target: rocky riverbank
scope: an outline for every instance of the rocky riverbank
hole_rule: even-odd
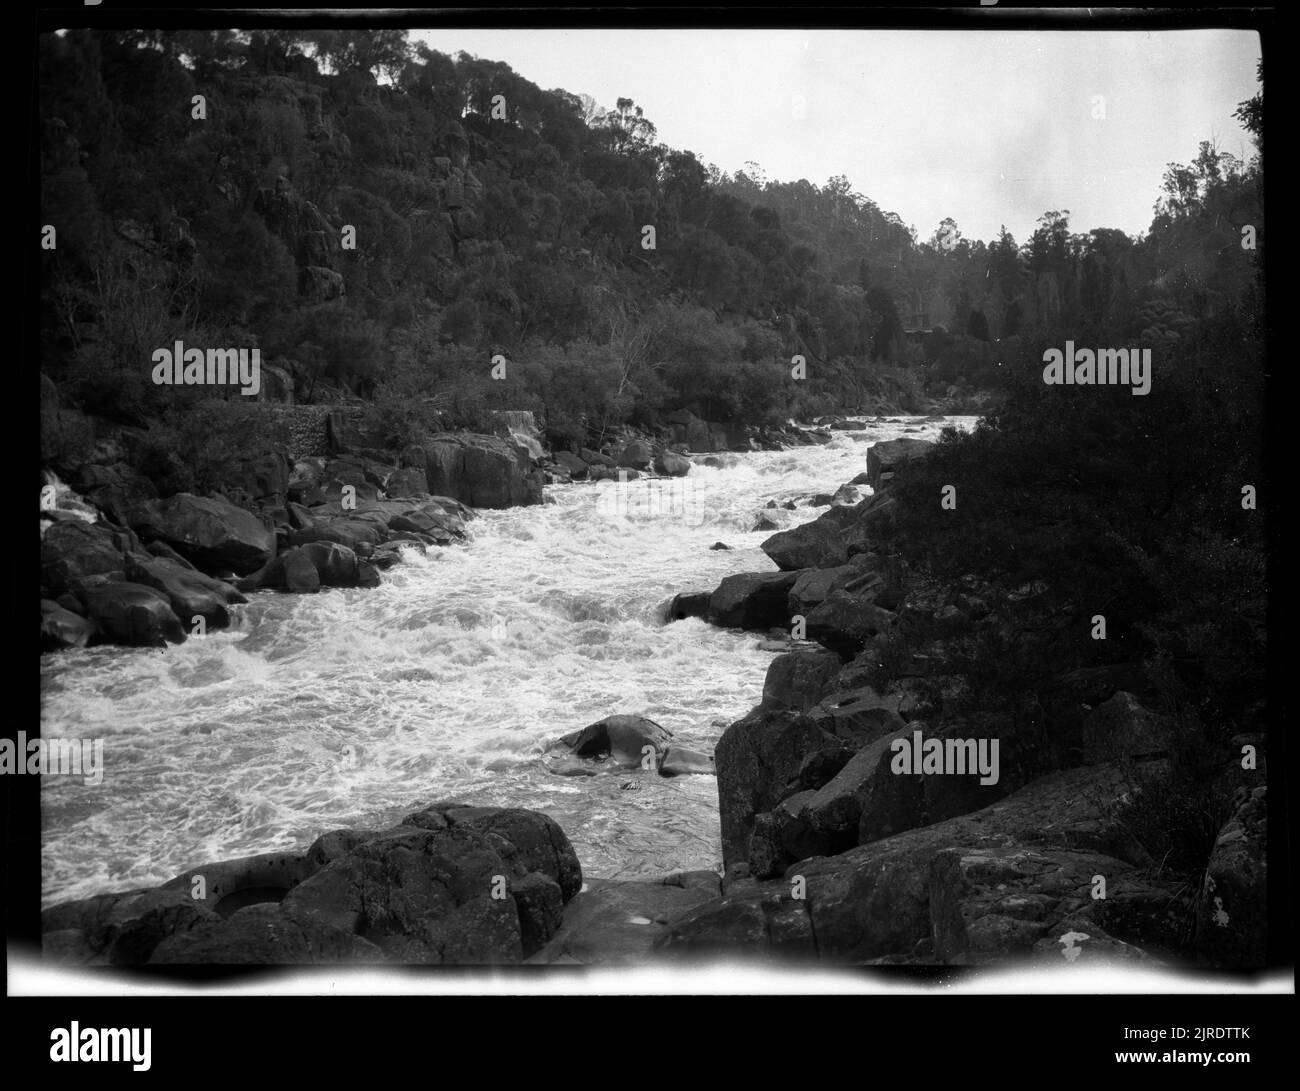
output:
[[[379,440],[343,422],[330,424],[331,454],[291,458],[286,447],[249,456],[233,468],[227,484],[205,496],[182,492],[162,498],[151,479],[132,467],[121,440],[104,441],[66,484],[46,472],[41,491],[41,646],[43,652],[104,643],[158,647],[229,625],[231,608],[259,589],[308,594],[326,588],[374,587],[406,550],[459,543],[475,510],[542,503],[545,483],[686,476],[693,457],[712,459],[717,451],[771,449],[830,441],[827,430],[798,428],[758,429],[702,422],[690,414],[676,414],[659,434],[615,436],[599,450],[547,451],[530,412],[499,413],[498,434],[440,433],[396,451],[366,445]]]
[[[661,775],[717,773],[724,874],[684,871],[656,881],[564,881],[521,851],[519,830],[544,830],[559,860],[573,854],[561,829],[537,813],[443,804],[417,812],[394,832],[335,831],[302,855],[260,857],[190,870],[155,889],[64,903],[45,911],[47,953],[65,963],[395,961],[621,964],[722,954],[856,964],[1089,963],[1104,957],[1157,965],[1259,966],[1264,954],[1265,761],[1262,735],[1242,735],[1213,759],[1233,808],[1195,882],[1151,856],[1125,808],[1159,791],[1183,741],[1139,664],[1067,671],[1040,695],[1045,718],[1037,735],[1014,723],[973,719],[962,696],[980,682],[968,647],[976,637],[1009,627],[1006,612],[975,573],[949,587],[935,586],[898,565],[887,542],[898,504],[890,486],[933,446],[905,438],[867,447],[860,502],[844,488],[826,496],[827,512],[763,543],[776,569],[727,577],[717,589],[681,593],[666,613],[757,631],[788,649],[771,663],[760,704],[725,731],[711,760],[643,717],[612,717],[557,740],[547,760],[571,775],[613,766],[650,768]],[[407,844],[428,812],[470,829]],[[354,905],[388,905],[400,884],[401,905],[368,924]],[[903,769],[896,740],[916,749],[916,764]],[[1029,609],[1042,589],[1018,592]],[[960,772],[943,764],[954,757],[970,761]],[[491,854],[475,839],[487,824]],[[411,936],[455,936],[433,945]]]

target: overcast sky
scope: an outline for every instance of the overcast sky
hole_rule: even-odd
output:
[[[1221,150],[1248,157],[1253,147],[1232,115],[1238,103],[1254,94],[1259,37],[1244,31],[1120,32],[987,32],[742,30],[553,30],[445,29],[411,32],[443,53],[466,52],[502,62],[544,89],[562,88],[611,107],[619,97],[632,98],[658,128],[659,140],[732,173],[753,159],[771,179],[825,182],[833,175],[846,174],[855,189],[929,238],[944,216],[952,216],[966,237],[991,239],[1003,223],[1023,243],[1044,211],[1070,209],[1072,231],[1114,226],[1132,234],[1147,230],[1166,163],[1192,161],[1202,139],[1217,139]]]

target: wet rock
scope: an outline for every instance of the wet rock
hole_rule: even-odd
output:
[[[724,578],[711,596],[708,617],[714,624],[725,627],[765,630],[772,627],[787,627],[790,623],[787,603],[789,591],[797,577],[792,573],[741,573]]]
[[[672,733],[648,718],[637,715],[613,715],[561,738],[552,746],[568,748],[577,757],[595,757],[608,753],[619,765],[630,768],[643,766],[646,746],[652,748],[655,766],[670,747]]]
[[[716,775],[713,757],[709,754],[674,745],[667,750],[659,769],[660,775],[668,777],[683,775]]]
[[[255,515],[224,500],[199,497],[189,493],[180,493],[165,500],[146,502],[133,509],[130,525],[145,542],[161,540],[205,571],[228,569],[243,576],[265,565],[275,553],[275,535]]]
[[[130,582],[112,581],[82,588],[79,592],[86,609],[86,616],[94,622],[101,633],[111,641],[127,645],[161,647],[168,643],[182,643],[185,639],[185,633],[167,598],[153,588]]]
[[[542,488],[540,474],[532,469],[526,452],[499,437],[465,433],[442,433],[432,437],[423,444],[426,455],[426,474],[431,493],[451,497],[474,507],[498,509],[518,505],[542,503]]]
[[[245,596],[229,584],[163,558],[150,558],[140,554],[132,554],[127,557],[128,576],[132,581],[155,589],[163,594],[184,626],[191,626],[195,617],[202,617],[208,626],[223,627],[229,624],[229,606],[246,602]]]
[[[842,664],[838,655],[826,649],[792,651],[776,656],[769,665],[763,687],[763,707],[775,709],[785,708],[800,711],[813,707],[821,698],[823,689],[834,679]]]
[[[685,476],[689,473],[691,466],[690,460],[674,452],[665,450],[659,453],[654,460],[655,471],[661,474],[678,477]]]
[[[41,599],[41,652],[85,647],[96,632],[94,623],[66,609],[57,602],[47,599]]]

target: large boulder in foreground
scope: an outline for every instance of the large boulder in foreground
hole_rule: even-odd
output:
[[[867,450],[867,466],[868,484],[874,489],[879,489],[881,474],[892,473],[905,463],[915,458],[927,456],[936,448],[937,444],[932,441],[902,438],[875,443]]]
[[[1146,877],[1122,856],[1124,832],[1106,823],[1107,804],[1126,781],[1119,766],[1091,766],[1048,776],[977,812],[829,856],[809,857],[789,866],[780,880],[743,884],[671,922],[653,944],[657,953],[703,956],[725,952],[763,957],[815,954],[824,961],[984,963],[1028,957],[1066,966],[1081,957],[1150,960],[1134,943],[1172,938],[1181,906],[1168,913],[1175,892]],[[1107,899],[1093,899],[1094,875],[1107,878]],[[1153,923],[1150,907],[1164,904],[1168,921]]]
[[[429,438],[423,445],[426,457],[425,470],[430,492],[461,501],[473,507],[499,509],[518,505],[537,504],[542,502],[542,476],[532,468],[526,450],[500,437],[468,433],[442,433]]]
[[[201,497],[188,493],[179,493],[163,501],[149,501],[131,510],[131,526],[145,542],[162,541],[199,567],[208,571],[230,570],[242,576],[262,568],[275,555],[276,535],[253,514],[222,499]]]
[[[322,836],[303,854],[271,854],[192,868],[157,889],[102,896],[54,905],[41,914],[45,958],[70,965],[379,963],[452,964],[518,963],[542,948],[561,927],[564,904],[582,888],[581,869],[568,839],[552,819],[532,811],[442,803],[408,816],[401,825],[384,831],[336,830]]]

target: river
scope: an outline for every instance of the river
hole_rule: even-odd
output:
[[[301,851],[328,828],[388,826],[422,805],[442,800],[532,808],[548,813],[567,831],[587,876],[628,879],[720,865],[716,780],[604,769],[590,777],[558,776],[544,758],[549,741],[613,713],[643,713],[671,730],[681,744],[710,751],[725,727],[757,703],[772,652],[760,649],[761,634],[722,631],[695,619],[664,624],[663,607],[678,590],[709,590],[730,573],[775,569],[758,546],[772,532],[751,530],[766,502],[831,491],[863,470],[868,443],[904,435],[933,439],[944,424],[909,419],[838,434],[828,446],[722,456],[725,468],[695,465],[687,479],[549,487],[546,505],[484,512],[469,524],[469,542],[419,555],[385,572],[380,588],[294,596],[265,591],[237,609],[233,627],[162,650],[103,647],[42,656],[42,735],[104,740],[104,777],[97,787],[70,776],[45,776],[42,783],[43,903],[157,884],[194,865],[274,850]],[[809,520],[825,508],[765,511],[782,529]],[[944,423],[970,429],[976,418],[955,416]]]

